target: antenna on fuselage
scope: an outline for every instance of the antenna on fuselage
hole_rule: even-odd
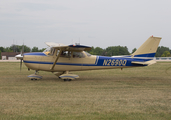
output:
[[[75,45],[80,45],[80,39],[79,37],[79,42],[76,42]]]
[[[74,45],[73,38],[72,40],[72,45]]]

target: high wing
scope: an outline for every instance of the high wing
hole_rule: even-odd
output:
[[[91,47],[82,45],[65,45],[60,43],[46,42],[46,46],[47,45],[50,47],[54,47],[52,48],[60,50],[59,53],[56,58],[51,68],[51,70],[53,70],[63,50],[64,51],[87,51],[91,50]]]
[[[48,42],[45,42],[46,45],[50,47],[54,47],[63,46],[68,46],[61,43]]]
[[[91,47],[82,45],[65,45],[60,43],[46,42],[46,46],[47,45],[50,47],[54,47],[52,48],[59,49],[69,51],[87,51],[91,50]]]

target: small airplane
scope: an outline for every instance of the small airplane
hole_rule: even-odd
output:
[[[20,66],[20,70],[21,70],[22,62],[23,61],[29,71],[30,69],[35,70],[35,74],[29,75],[28,77],[32,80],[42,79],[42,76],[38,75],[38,71],[45,71],[54,73],[57,76],[65,81],[70,81],[74,79],[79,78],[79,76],[68,72],[73,71],[93,70],[106,69],[112,69],[119,68],[123,69],[124,68],[137,67],[148,66],[153,64],[157,62],[153,60],[153,56],[154,57],[161,39],[160,37],[156,37],[150,36],[132,55],[116,56],[109,57],[105,56],[100,56],[92,55],[86,52],[87,51],[91,50],[91,47],[82,45],[67,45],[56,43],[50,42],[46,42],[46,43],[49,47],[43,52],[38,52],[28,53],[16,55],[16,58],[21,60]]]

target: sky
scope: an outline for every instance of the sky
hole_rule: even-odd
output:
[[[47,48],[45,42],[54,42],[66,44],[66,45],[73,44],[80,42],[80,44],[85,45],[97,47],[106,48],[110,46],[127,46],[130,52],[131,52],[133,48],[138,48],[151,36],[163,37],[159,45],[171,48],[171,4],[171,0],[0,0],[0,46],[4,47],[8,47],[14,44],[22,45],[23,43],[31,48],[35,46],[39,48]]]

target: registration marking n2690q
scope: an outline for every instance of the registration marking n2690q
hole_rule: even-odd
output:
[[[103,66],[125,66],[127,62],[127,60],[124,60],[120,59],[122,60],[118,59],[106,59],[105,61],[104,59]]]

